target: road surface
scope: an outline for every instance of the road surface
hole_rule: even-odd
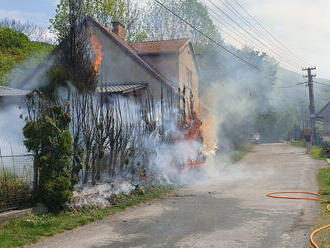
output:
[[[132,208],[103,220],[56,236],[33,246],[33,248],[41,247],[92,248],[124,248],[128,247],[145,248],[153,247],[184,248],[214,247],[218,248],[257,247],[298,248],[309,247],[308,240],[312,227],[313,220],[318,213],[318,202],[274,199],[264,197],[266,193],[272,191],[285,191],[290,190],[317,191],[316,175],[319,168],[326,166],[325,162],[313,160],[306,154],[304,149],[284,144],[268,144],[266,145],[259,145],[238,164],[225,168],[210,182],[196,185],[179,190],[177,194]]]

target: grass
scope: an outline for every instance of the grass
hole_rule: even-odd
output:
[[[1,171],[0,174],[0,209],[5,209],[11,206],[12,203],[15,203],[15,205],[21,205],[26,204],[26,203],[30,196],[29,188],[27,183],[22,179],[18,177],[7,171]]]
[[[299,140],[301,141],[296,141],[292,142],[293,147],[294,146],[301,147],[305,147],[305,141],[303,140]]]
[[[253,149],[253,145],[251,144],[246,144],[245,146],[239,149],[235,150],[231,158],[233,162],[237,162],[241,160],[245,155]]]
[[[320,194],[325,195],[330,195],[330,166],[329,168],[325,168],[321,169],[320,170],[318,174],[318,180],[320,185],[319,192]]]
[[[319,193],[323,195],[322,196],[321,198],[329,201],[329,203],[321,203],[320,206],[320,216],[316,219],[315,229],[325,226],[329,224],[330,224],[330,213],[327,209],[327,205],[330,204],[330,167],[326,168],[324,168],[319,171],[317,179],[318,179],[319,183]],[[328,248],[330,243],[330,232],[329,228],[325,230],[316,235],[316,236],[315,240],[320,247],[321,248]]]
[[[314,159],[320,160],[324,160],[326,159],[326,155],[323,148],[319,146],[312,146],[312,147],[309,153]]]
[[[65,231],[74,229],[79,226],[85,225],[91,222],[99,220],[116,213],[124,210],[128,207],[134,206],[147,201],[165,196],[168,193],[174,189],[168,186],[163,186],[161,187],[151,187],[147,189],[143,193],[139,192],[135,192],[128,195],[124,194],[118,196],[111,199],[113,206],[106,209],[91,208],[72,212],[63,212],[59,214],[46,214],[38,216],[29,216],[7,222],[0,230],[0,248],[5,248],[20,247],[37,242],[46,238]]]

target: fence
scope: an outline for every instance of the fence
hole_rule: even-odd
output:
[[[12,209],[20,208],[30,202],[32,197],[33,175],[33,156],[29,154],[24,155],[14,155],[4,156],[0,155],[0,212]]]

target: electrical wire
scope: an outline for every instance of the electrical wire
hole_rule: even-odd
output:
[[[277,51],[275,51],[271,48],[270,48],[262,41],[257,37],[250,32],[244,27],[241,25],[234,19],[225,11],[222,9],[212,1],[210,0],[204,0],[210,3],[213,6],[225,16],[230,20],[237,26],[241,29],[248,35],[253,39],[259,43],[259,44],[267,49],[272,53],[281,58],[281,57],[283,58],[282,54],[281,56]],[[290,64],[294,66],[294,67],[298,66],[299,69],[302,66],[292,61],[286,61],[287,64]]]
[[[255,33],[255,35],[259,36],[264,39],[263,43],[265,43],[268,49],[274,50],[277,54],[286,59],[294,63],[300,67],[302,67],[302,64],[294,58],[290,56],[280,48],[278,47],[274,48],[274,43],[270,40],[261,32],[248,20],[240,13],[240,11],[235,8],[231,3],[226,0],[217,0],[219,1],[244,24],[253,32]]]
[[[152,0],[161,6],[172,14],[176,17],[182,21],[187,25],[200,34],[205,37],[217,46],[221,48],[239,60],[250,66],[256,70],[262,72],[262,71],[259,67],[254,64],[250,63],[248,60],[241,57],[235,53],[226,48],[226,47],[219,42],[209,36],[202,31],[197,28],[189,22],[183,18],[175,12],[166,6],[158,0]],[[276,79],[284,82],[293,83],[278,77],[273,77]]]
[[[269,35],[271,35],[269,36],[289,53],[291,54],[299,60],[300,60],[305,64],[309,64],[305,62],[307,61],[306,60],[299,57],[292,51],[279,40],[266,28],[242,6],[243,5],[239,3],[239,0],[231,0],[234,2],[252,19],[259,27]]]
[[[314,81],[312,82],[323,86],[325,86],[330,87],[330,85],[328,84],[323,83]]]
[[[238,55],[232,52],[224,46],[219,42],[209,36],[194,26],[176,13],[172,10],[170,9],[159,1],[157,0],[153,0],[164,8],[182,21],[187,25],[203,36],[210,40],[210,41],[223,49],[228,53],[232,55],[238,59],[242,61],[255,69],[259,71],[262,71],[257,66],[242,58]]]
[[[247,45],[252,48],[259,52],[266,50],[262,47],[262,46],[246,37],[245,38],[245,33],[240,30],[235,26],[234,26],[227,21],[223,18],[209,6],[206,3],[205,6],[209,11],[213,13],[213,14],[210,13],[211,17],[221,25],[216,27],[222,32],[226,34],[237,42],[245,46]],[[300,69],[299,71],[296,66],[291,66],[293,65],[284,61],[280,61],[283,63],[291,70],[300,73]],[[222,26],[230,30],[231,31],[227,32],[220,26]],[[235,36],[234,38],[233,35],[237,36],[237,37],[242,40],[238,40]],[[232,34],[228,33],[232,31]],[[242,39],[243,40],[245,41],[243,43]]]
[[[278,88],[283,89],[281,88],[285,89],[288,88],[292,88],[298,86],[304,85],[306,83],[298,83],[293,85],[287,86],[280,86],[276,87],[278,86],[273,86],[273,88]]]

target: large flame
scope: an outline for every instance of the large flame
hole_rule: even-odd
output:
[[[212,106],[213,102],[216,97],[211,95],[208,95],[208,96],[201,99],[200,104],[201,114],[201,118],[203,122],[203,125],[201,126],[203,141],[203,152],[208,155],[212,155],[216,152],[217,146],[217,124],[218,126],[217,119],[212,115],[211,111],[210,106]]]
[[[181,126],[181,130],[183,131],[184,135],[184,140],[188,142],[188,143],[193,142],[203,143],[202,132],[201,133],[202,122],[196,117],[198,116],[193,116],[193,118],[188,120]],[[184,166],[181,170],[182,173],[188,172],[193,169],[199,169],[205,162],[205,158],[202,152],[202,150],[197,154],[196,155],[196,150],[191,147],[191,152],[190,150],[191,156],[189,156],[195,159],[191,159],[185,162]],[[187,148],[189,153],[189,145]],[[177,165],[176,168],[177,170]]]
[[[102,62],[103,56],[104,54],[102,50],[102,46],[101,44],[93,32],[91,30],[90,34],[90,38],[92,49],[95,54],[95,58],[93,66],[94,67],[94,71],[97,72],[99,71],[99,67]]]

